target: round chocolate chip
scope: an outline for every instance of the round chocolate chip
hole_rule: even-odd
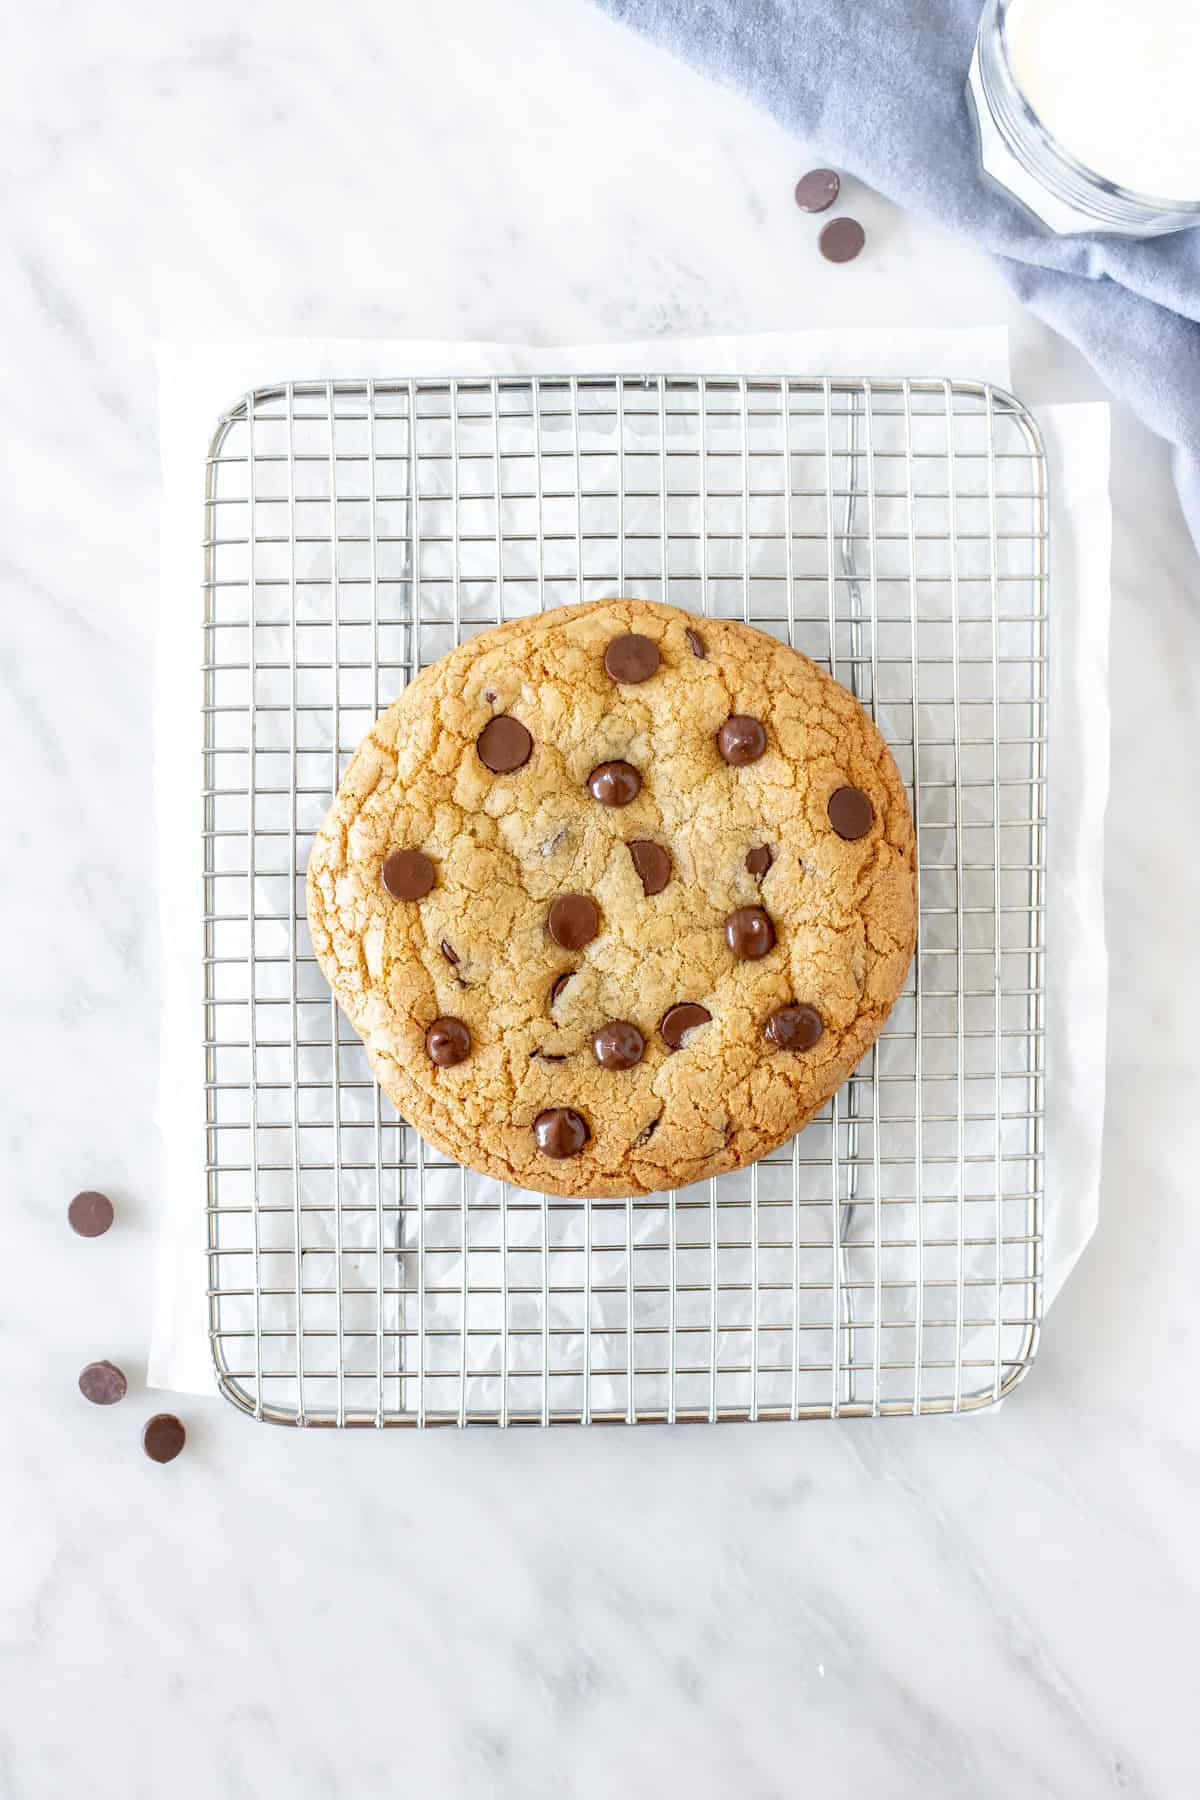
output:
[[[152,1460],[159,1463],[167,1463],[179,1455],[186,1440],[186,1431],[181,1421],[175,1415],[164,1413],[152,1416],[145,1425],[142,1440],[145,1453]]]
[[[72,1228],[77,1234],[87,1238],[94,1238],[104,1234],[113,1225],[114,1211],[111,1200],[104,1194],[94,1191],[83,1191],[74,1196],[68,1206],[68,1220]]]
[[[694,656],[701,659],[705,658],[707,653],[704,639],[693,629],[687,628],[685,634],[690,647]]]
[[[566,894],[556,898],[549,909],[548,928],[550,936],[560,947],[570,950],[580,949],[595,938],[599,929],[599,911],[593,899],[583,894]]]
[[[629,1021],[611,1021],[594,1033],[592,1041],[596,1061],[603,1067],[610,1070],[626,1070],[633,1067],[641,1060],[645,1047],[645,1042],[641,1031]]]
[[[870,829],[874,819],[874,808],[869,798],[861,789],[851,786],[844,786],[835,790],[830,796],[827,803],[827,812],[831,825],[838,836],[845,840],[852,841],[862,838]]]
[[[610,806],[624,806],[636,799],[641,787],[641,778],[637,770],[625,761],[609,761],[601,764],[594,768],[588,778],[588,787],[593,797],[601,803]]]
[[[712,1015],[705,1007],[696,1003],[679,1003],[669,1008],[658,1025],[660,1033],[670,1049],[675,1052],[680,1049],[687,1035],[696,1028],[711,1021]]]
[[[766,955],[776,943],[775,932],[771,919],[763,908],[755,906],[737,908],[725,919],[725,937],[730,950],[741,959],[756,960]]]
[[[501,714],[491,719],[477,737],[476,747],[479,757],[488,769],[497,774],[512,772],[525,764],[531,755],[533,744],[531,734],[521,722],[511,715]]]
[[[823,1032],[823,1021],[818,1009],[806,1003],[789,1003],[777,1009],[768,1019],[764,1027],[764,1037],[776,1047],[783,1050],[805,1051],[815,1046]]]
[[[817,168],[809,171],[800,178],[795,189],[796,204],[801,210],[811,213],[823,212],[829,208],[837,198],[840,190],[840,178],[835,170],[824,168]]]
[[[774,859],[772,851],[769,846],[763,845],[752,848],[745,857],[745,868],[753,877],[760,878],[770,869]]]
[[[92,1403],[106,1406],[119,1402],[127,1393],[127,1380],[121,1369],[107,1359],[87,1364],[80,1374],[78,1384],[81,1394]]]
[[[565,987],[576,971],[567,970],[556,977],[550,990],[548,1005],[553,1008]]]
[[[418,850],[398,849],[390,852],[382,866],[381,877],[384,887],[391,896],[400,900],[418,900],[426,896],[433,888],[437,875],[431,858]]]
[[[442,1067],[454,1066],[465,1060],[470,1053],[472,1045],[471,1035],[468,1026],[461,1020],[452,1016],[443,1016],[435,1020],[426,1031],[425,1046],[430,1060],[436,1065]]]
[[[851,217],[843,216],[830,221],[819,234],[818,246],[821,253],[828,261],[838,264],[855,260],[865,244],[865,233],[860,223]]]
[[[652,639],[638,633],[626,633],[611,640],[605,652],[604,663],[606,671],[613,681],[624,684],[639,684],[651,678],[658,670],[661,661],[659,649]]]
[[[762,756],[766,747],[766,733],[761,721],[749,715],[731,715],[717,733],[717,743],[720,754],[727,764],[738,766],[749,764]]]
[[[645,895],[652,896],[661,892],[668,884],[672,870],[672,860],[669,852],[661,845],[651,840],[633,840],[627,845],[636,871],[642,882]]]
[[[554,1107],[543,1111],[536,1117],[533,1128],[536,1145],[542,1153],[556,1160],[572,1157],[580,1152],[591,1136],[587,1121],[574,1108]]]

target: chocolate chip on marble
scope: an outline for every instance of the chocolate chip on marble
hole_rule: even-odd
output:
[[[826,168],[815,168],[805,173],[797,183],[794,191],[796,204],[802,211],[814,213],[826,211],[836,200],[840,191],[840,179],[836,171]]]
[[[660,1034],[672,1051],[678,1051],[691,1031],[704,1024],[711,1021],[712,1015],[705,1007],[696,1003],[684,1003],[675,1004],[664,1014],[659,1026]]]
[[[637,770],[627,762],[617,760],[603,763],[594,768],[588,778],[588,787],[593,797],[602,804],[610,806],[626,806],[636,798],[641,789],[641,777]]]
[[[450,944],[447,939],[442,939],[439,946],[442,955],[448,963],[455,967],[459,965],[460,960],[458,955]]]
[[[512,772],[524,765],[532,753],[533,741],[530,733],[520,721],[508,714],[501,714],[491,719],[478,735],[476,742],[477,753],[487,768],[497,774]]]
[[[698,632],[691,628],[687,628],[685,634],[693,654],[696,658],[703,659],[708,655],[705,642]]]
[[[850,262],[858,256],[865,244],[865,233],[861,224],[852,217],[844,216],[832,220],[824,226],[818,237],[818,248],[827,261],[837,264]]]
[[[717,735],[717,746],[724,761],[733,766],[744,766],[762,757],[766,747],[766,731],[759,719],[746,715],[731,715],[722,726]]]
[[[589,1126],[581,1114],[569,1107],[555,1107],[542,1111],[535,1120],[533,1128],[535,1143],[542,1153],[555,1160],[565,1159],[580,1153],[590,1137]]]
[[[572,978],[575,970],[568,970],[559,974],[555,979],[550,990],[548,1003],[549,1007],[553,1008],[567,984]]]
[[[802,1051],[810,1049],[819,1041],[824,1029],[821,1015],[816,1008],[806,1003],[789,1003],[779,1008],[769,1016],[764,1027],[764,1036],[778,1049]]]
[[[605,1069],[622,1071],[632,1068],[642,1059],[646,1042],[637,1026],[628,1021],[610,1021],[594,1033],[592,1042],[595,1059]]]
[[[765,875],[772,865],[774,859],[772,849],[767,844],[751,848],[745,859],[745,868],[753,877],[760,878]]]
[[[472,1045],[471,1033],[465,1022],[453,1016],[441,1016],[428,1027],[425,1037],[425,1047],[429,1059],[438,1067],[452,1067],[464,1061],[470,1053]]]
[[[600,918],[598,906],[591,897],[580,894],[559,895],[550,906],[547,923],[549,933],[554,942],[564,949],[578,950],[593,940],[598,933]]]
[[[81,1394],[92,1403],[106,1406],[119,1402],[127,1393],[127,1380],[122,1370],[110,1361],[102,1360],[86,1365],[80,1374],[78,1384]]]
[[[145,1425],[142,1438],[145,1454],[157,1463],[167,1463],[179,1455],[186,1441],[186,1431],[181,1421],[174,1415],[166,1413],[152,1415]]]
[[[669,852],[661,845],[651,840],[632,840],[627,845],[635,870],[642,882],[645,895],[649,897],[660,893],[668,884],[672,870],[672,860]]]
[[[606,649],[604,659],[605,669],[612,680],[621,684],[640,684],[651,678],[659,670],[661,659],[659,649],[652,639],[637,633],[626,633],[611,640]]]
[[[860,839],[868,833],[874,820],[874,808],[868,796],[859,788],[852,786],[844,786],[835,790],[830,796],[827,803],[827,814],[835,833],[844,840],[853,841]]]
[[[108,1196],[96,1191],[82,1191],[74,1196],[68,1205],[68,1220],[71,1227],[78,1235],[87,1238],[94,1238],[104,1234],[112,1225],[114,1218],[114,1208]]]
[[[383,886],[392,897],[401,900],[418,900],[426,896],[435,885],[436,871],[432,860],[420,850],[397,849],[390,852],[382,864],[381,875]]]
[[[728,946],[735,955],[744,960],[758,960],[770,951],[776,940],[773,924],[767,912],[759,906],[749,906],[736,909],[725,919],[725,935]]]

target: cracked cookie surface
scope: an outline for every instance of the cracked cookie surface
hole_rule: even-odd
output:
[[[308,916],[316,956],[397,1111],[432,1143],[468,1167],[526,1188],[583,1197],[658,1191],[747,1165],[795,1133],[849,1075],[879,1033],[912,960],[917,918],[914,829],[903,783],[883,739],[853,696],[798,652],[739,622],[700,618],[659,603],[616,599],[557,609],[480,634],[422,672],[379,720],[354,756],[309,857]]]

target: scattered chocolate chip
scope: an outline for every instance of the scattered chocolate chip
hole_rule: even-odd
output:
[[[498,696],[494,689],[487,687],[482,694],[483,703],[490,704],[494,703]]]
[[[625,761],[610,761],[598,765],[588,777],[588,788],[594,798],[601,803],[610,806],[624,806],[633,801],[640,791],[641,778],[637,770]]]
[[[658,1025],[660,1033],[670,1049],[675,1052],[680,1049],[688,1033],[711,1020],[712,1014],[704,1007],[696,1003],[679,1003],[669,1008]]]
[[[811,1049],[823,1034],[823,1021],[818,1009],[806,1003],[789,1003],[779,1008],[770,1015],[764,1027],[764,1037],[778,1049],[802,1051]]]
[[[435,1020],[427,1030],[425,1038],[426,1051],[431,1061],[439,1067],[452,1067],[464,1061],[470,1053],[472,1045],[471,1035],[468,1026],[461,1020],[452,1016],[443,1016]]]
[[[651,840],[633,840],[627,844],[636,871],[642,882],[645,896],[653,896],[662,891],[668,884],[672,870],[672,860],[669,852],[661,845]]]
[[[440,945],[440,950],[445,960],[453,966],[458,967],[460,959],[453,948],[446,939],[442,939]]]
[[[546,1052],[538,1047],[530,1052],[530,1058],[556,1063],[566,1062],[567,1058],[566,1054]]]
[[[72,1228],[77,1234],[86,1238],[94,1238],[104,1234],[113,1225],[114,1211],[111,1200],[104,1194],[94,1191],[83,1191],[74,1196],[68,1206],[68,1220]]]
[[[756,905],[736,909],[725,920],[725,937],[730,950],[741,959],[756,960],[766,955],[775,944],[776,938],[772,921],[764,909]]]
[[[477,737],[476,747],[479,757],[488,769],[497,774],[512,772],[525,764],[531,755],[533,744],[531,734],[521,722],[511,715],[501,714],[490,720]]]
[[[179,1455],[186,1441],[186,1432],[182,1423],[174,1414],[161,1413],[151,1417],[144,1427],[142,1440],[145,1453],[153,1461],[166,1464]]]
[[[685,635],[694,656],[701,659],[705,658],[707,654],[705,640],[693,629],[687,627]]]
[[[591,1136],[587,1121],[574,1108],[556,1107],[541,1112],[535,1120],[533,1129],[536,1145],[542,1153],[556,1160],[572,1157],[580,1152]]]
[[[745,857],[745,868],[753,877],[760,878],[771,868],[774,859],[772,851],[769,846],[763,845],[752,848]]]
[[[418,900],[426,896],[434,887],[436,876],[435,866],[429,857],[420,851],[405,849],[397,849],[390,852],[384,861],[381,871],[382,882],[389,895],[400,900]]]
[[[847,263],[855,259],[864,247],[865,233],[860,223],[851,217],[844,216],[832,220],[823,227],[818,239],[819,250],[826,259],[835,264]]]
[[[602,1067],[612,1070],[626,1070],[633,1067],[641,1060],[645,1047],[645,1041],[640,1030],[629,1021],[611,1021],[595,1032],[592,1042],[595,1059]]]
[[[120,1368],[107,1359],[87,1364],[80,1374],[78,1384],[81,1394],[92,1403],[107,1406],[118,1402],[125,1397],[127,1390],[127,1380]]]
[[[638,633],[626,633],[611,640],[606,649],[604,659],[605,670],[613,681],[624,684],[639,684],[649,679],[658,671],[661,659],[658,647],[652,639]]]
[[[837,789],[831,794],[827,803],[827,811],[830,822],[836,834],[844,840],[853,841],[862,838],[870,829],[874,819],[874,808],[869,798],[862,790],[852,786],[844,786]]]
[[[658,1127],[661,1119],[661,1113],[650,1120],[633,1141],[633,1147],[638,1147],[645,1144],[652,1138]]]
[[[749,715],[731,715],[717,733],[717,743],[720,754],[728,765],[743,766],[762,757],[766,747],[766,733],[761,721]]]
[[[548,1005],[553,1008],[565,987],[575,972],[574,970],[567,970],[558,975],[555,979],[550,990]]]
[[[599,909],[590,897],[582,894],[559,895],[550,906],[547,923],[550,936],[561,948],[577,951],[593,940],[599,931]]]
[[[815,168],[804,174],[796,184],[795,193],[796,204],[802,211],[813,213],[825,211],[837,200],[840,189],[840,178],[835,170],[824,168]]]

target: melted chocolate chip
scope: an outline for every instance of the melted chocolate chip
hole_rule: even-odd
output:
[[[806,1003],[789,1003],[779,1008],[770,1015],[764,1027],[764,1037],[777,1048],[784,1050],[806,1051],[816,1045],[823,1032],[823,1021],[818,1009]]]
[[[167,1463],[179,1455],[186,1441],[186,1431],[181,1421],[174,1414],[161,1413],[151,1417],[144,1427],[142,1440],[145,1453],[150,1459],[160,1463]]]
[[[661,660],[658,648],[652,639],[638,633],[628,633],[615,638],[608,644],[604,658],[605,670],[613,681],[623,684],[639,684],[651,678],[659,669]]]
[[[620,760],[603,763],[594,768],[588,778],[588,788],[594,798],[601,803],[610,806],[624,806],[636,799],[641,787],[641,778],[637,770],[628,763]]]
[[[549,1007],[553,1008],[565,987],[575,972],[574,970],[567,970],[558,975],[551,986],[548,1003]]]
[[[554,942],[564,949],[575,950],[582,948],[596,937],[599,929],[599,911],[594,901],[589,896],[578,894],[559,895],[550,906],[548,917],[548,931]]]
[[[731,715],[722,726],[717,735],[717,746],[724,761],[733,766],[744,766],[762,757],[766,747],[766,731],[759,719],[746,715]]]
[[[756,905],[736,909],[725,920],[725,937],[730,950],[741,959],[756,960],[766,955],[774,945],[776,940],[772,921],[764,909]]]
[[[865,233],[862,226],[857,220],[846,215],[833,220],[824,226],[818,237],[818,248],[826,260],[835,263],[844,263],[854,260],[865,246]]]
[[[398,900],[418,900],[426,896],[435,885],[436,869],[430,858],[422,852],[409,849],[397,849],[390,852],[382,865],[381,874],[382,883],[389,894]]]
[[[658,1128],[661,1118],[661,1113],[650,1120],[633,1141],[633,1147],[638,1147],[645,1144],[651,1139]]]
[[[127,1393],[127,1381],[123,1371],[110,1361],[104,1360],[88,1364],[81,1372],[78,1382],[80,1392],[89,1401],[98,1405],[109,1405],[119,1402]]]
[[[458,966],[460,960],[456,952],[446,939],[442,939],[439,946],[441,953],[447,962],[456,967]]]
[[[641,1060],[645,1047],[645,1041],[640,1030],[629,1021],[611,1021],[593,1034],[592,1045],[596,1061],[603,1067],[610,1070],[626,1070],[633,1067]]]
[[[572,1108],[556,1107],[542,1111],[536,1118],[533,1129],[536,1146],[542,1153],[556,1160],[572,1157],[580,1152],[590,1137],[590,1130],[584,1117]]]
[[[672,860],[670,854],[662,845],[650,840],[633,840],[627,845],[636,871],[642,882],[645,896],[653,896],[662,891],[668,884],[672,870]]]
[[[86,1238],[94,1238],[104,1234],[113,1225],[114,1211],[111,1200],[104,1194],[94,1191],[84,1191],[75,1195],[68,1206],[68,1222],[77,1234]]]
[[[476,747],[479,757],[488,769],[497,774],[512,772],[525,764],[531,755],[533,744],[531,734],[521,722],[511,715],[501,714],[490,720],[477,737]]]
[[[707,654],[705,641],[694,629],[687,628],[685,634],[690,647],[694,656],[701,659],[705,658]]]
[[[823,212],[829,208],[838,197],[840,189],[840,179],[836,171],[825,168],[816,168],[805,173],[796,184],[795,199],[797,206],[803,211],[811,213]]]
[[[827,812],[831,825],[838,836],[847,841],[855,841],[866,835],[874,820],[874,808],[868,796],[859,788],[852,786],[844,786],[837,789],[831,794],[827,803]]]
[[[712,1019],[711,1013],[700,1004],[684,1002],[674,1005],[664,1014],[659,1026],[660,1033],[670,1049],[675,1052],[680,1049],[688,1033]]]
[[[745,868],[753,877],[760,878],[771,868],[774,859],[772,851],[769,846],[762,845],[751,849],[745,859]]]
[[[471,1035],[468,1027],[463,1021],[452,1016],[444,1016],[435,1020],[426,1031],[425,1046],[430,1060],[439,1067],[452,1067],[464,1061],[470,1053],[472,1045]]]

